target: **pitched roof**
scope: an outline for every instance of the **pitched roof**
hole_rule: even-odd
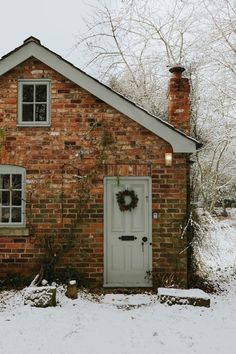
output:
[[[200,144],[194,139],[186,135],[170,124],[151,114],[128,99],[112,90],[107,86],[87,74],[57,54],[41,44],[37,38],[33,37],[28,37],[23,43],[23,44],[2,57],[0,61],[0,76],[4,74],[13,68],[31,57],[33,57],[44,63],[70,80],[100,99],[116,109],[169,143],[172,147],[174,152],[185,153],[194,153]]]

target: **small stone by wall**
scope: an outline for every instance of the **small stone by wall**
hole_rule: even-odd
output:
[[[24,299],[24,303],[27,305],[31,305],[33,307],[38,307],[42,308],[56,306],[56,288],[52,286],[43,286],[41,287],[29,287],[25,289]]]

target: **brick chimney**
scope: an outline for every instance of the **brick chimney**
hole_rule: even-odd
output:
[[[175,66],[169,70],[172,75],[169,82],[168,97],[168,122],[178,129],[182,131],[188,135],[190,131],[190,110],[189,99],[190,87],[188,78],[183,78],[182,73],[186,70],[180,66]]]

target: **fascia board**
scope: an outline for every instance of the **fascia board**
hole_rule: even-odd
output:
[[[54,53],[38,44],[33,42],[29,42],[5,58],[0,61],[0,76],[7,72],[30,57],[34,57],[47,65],[67,78],[92,94],[133,120],[152,132],[169,143],[172,147],[174,152],[179,153],[192,153],[196,152],[196,142],[183,135],[157,119],[140,108],[136,106],[118,94],[117,94],[91,77],[82,72],[72,65],[62,59]]]
[[[4,74],[13,68],[29,58],[30,57],[35,55],[33,55],[34,47],[35,47],[34,43],[29,43],[28,45],[23,46],[18,50],[15,51],[9,55],[0,60],[0,76]]]

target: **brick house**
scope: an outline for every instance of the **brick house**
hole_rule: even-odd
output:
[[[130,286],[146,287],[173,275],[187,287],[188,256],[185,250],[188,243],[187,233],[183,231],[187,223],[189,210],[189,156],[198,148],[198,142],[189,136],[189,80],[182,77],[182,67],[172,68],[168,94],[168,123],[155,117],[83,72],[41,44],[37,38],[29,37],[22,45],[0,59],[0,238],[0,279],[13,272],[33,278],[42,263],[48,262],[55,265],[58,272],[69,268],[77,271],[86,284],[117,287]]]

